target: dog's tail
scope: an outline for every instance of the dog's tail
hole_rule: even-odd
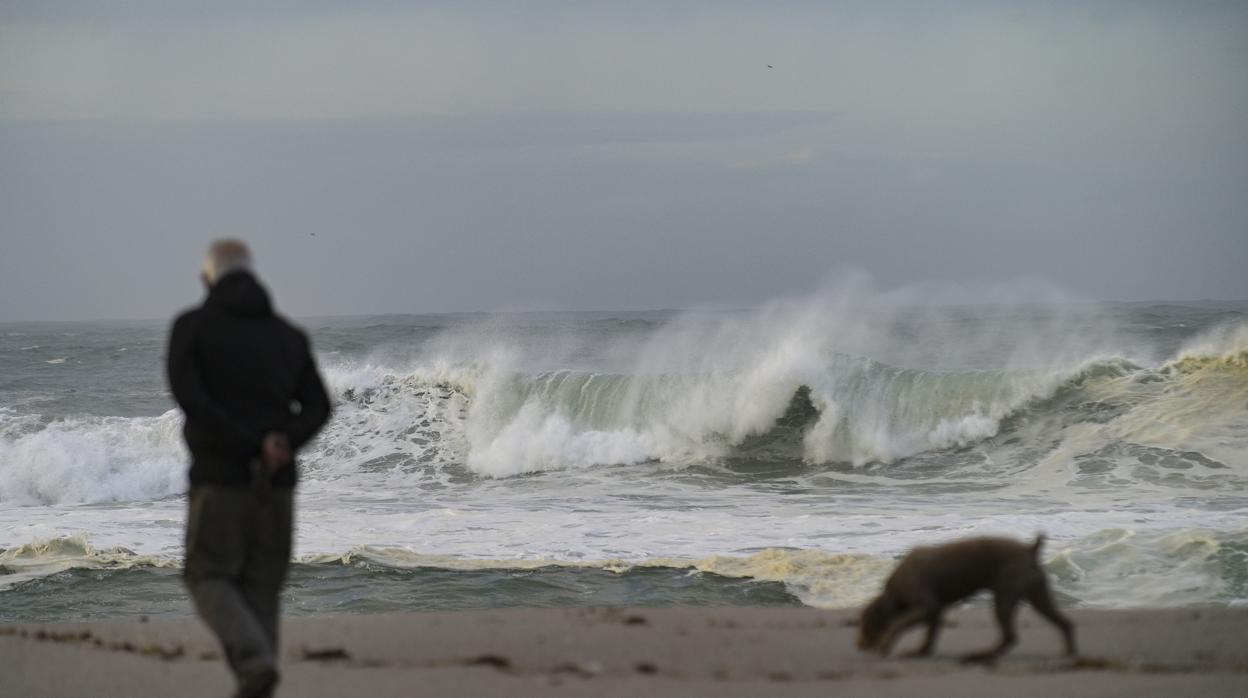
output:
[[[1031,547],[1032,549],[1033,559],[1038,563],[1040,560],[1040,552],[1046,540],[1046,535],[1042,532],[1038,532]]]

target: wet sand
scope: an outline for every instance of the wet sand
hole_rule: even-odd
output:
[[[933,659],[880,659],[854,650],[854,612],[788,608],[677,608],[653,609],[537,609],[289,618],[284,625],[281,696],[403,695],[541,696],[856,696],[1248,696],[1248,609],[1074,611],[1081,653],[1077,659],[1060,657],[1059,634],[1028,609],[1019,614],[1020,644],[994,667],[963,666],[956,660],[960,654],[989,645],[997,638],[987,607],[953,612]],[[0,696],[134,695],[226,696],[233,684],[213,639],[196,620],[172,620],[0,625]],[[901,652],[919,643],[922,631],[914,631],[898,645]]]

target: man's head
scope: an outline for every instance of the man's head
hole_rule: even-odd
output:
[[[205,256],[201,274],[201,278],[206,287],[213,287],[222,277],[231,272],[239,270],[249,270],[251,266],[251,257],[248,248],[242,241],[235,239],[218,239],[211,244]]]

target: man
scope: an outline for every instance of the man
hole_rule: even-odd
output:
[[[222,239],[210,245],[201,277],[209,293],[202,306],[182,314],[174,323],[168,347],[168,376],[174,397],[185,414],[184,436],[191,454],[189,510],[186,538],[185,579],[198,613],[219,639],[238,684],[237,696],[269,696],[277,683],[279,594],[287,571],[292,539],[292,495],[297,476],[293,455],[325,424],[331,409],[305,334],[274,313],[269,297],[252,272],[249,252],[243,242]]]

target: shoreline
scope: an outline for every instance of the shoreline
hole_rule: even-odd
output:
[[[520,609],[284,618],[282,629],[282,682],[278,695],[300,696],[371,695],[669,695],[673,696],[840,695],[1094,696],[1248,695],[1248,609],[1208,608],[1068,611],[1077,628],[1080,657],[1062,658],[1058,634],[1028,608],[1018,614],[1019,644],[994,667],[962,666],[958,655],[990,645],[997,637],[989,608],[966,608],[950,614],[933,659],[896,658],[920,640],[920,629],[905,635],[893,657],[883,659],[858,652],[854,645],[856,611],[827,611],[805,608],[667,607]],[[54,623],[0,623],[0,694],[29,696],[92,695],[228,695],[233,683],[212,637],[195,618]]]

